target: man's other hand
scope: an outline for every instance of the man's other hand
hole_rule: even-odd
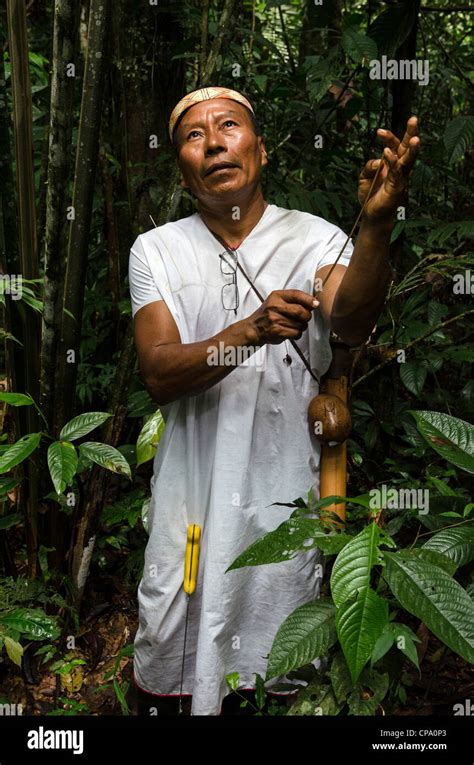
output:
[[[255,336],[255,345],[262,345],[266,343],[273,344],[278,344],[288,339],[299,339],[307,328],[313,312],[319,305],[319,301],[311,295],[301,290],[273,290],[262,304],[248,319],[251,330]]]

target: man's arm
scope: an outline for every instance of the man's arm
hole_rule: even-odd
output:
[[[209,364],[209,346],[219,346],[219,341],[223,341],[226,346],[249,346],[252,340],[246,320],[236,322],[214,336],[199,342],[182,344],[178,328],[165,302],[161,300],[147,304],[137,311],[134,321],[134,335],[141,373],[148,391],[154,400],[160,405],[165,405],[185,395],[196,395],[210,387],[228,375],[234,367],[230,365],[226,366],[214,366]]]
[[[174,318],[163,300],[151,302],[138,310],[134,318],[134,336],[141,372],[148,392],[159,405],[165,405],[184,396],[192,396],[204,392],[228,375],[238,364],[210,365],[210,351],[222,342],[224,349],[247,347],[256,350],[265,343],[278,344],[289,338],[298,339],[306,328],[314,310],[319,304],[313,296],[299,290],[281,290],[272,292],[260,307],[250,316],[238,321],[211,337],[198,342],[183,344]]]
[[[393,277],[393,273],[389,261],[389,244],[393,223],[383,224],[372,224],[364,220],[361,225],[352,256],[348,266],[337,264],[322,291],[318,294],[316,286],[315,293],[320,301],[320,311],[330,328],[345,342],[351,346],[357,346],[364,342],[370,334],[383,307],[388,287]],[[317,271],[315,284],[324,279],[331,269],[332,265],[325,265]]]

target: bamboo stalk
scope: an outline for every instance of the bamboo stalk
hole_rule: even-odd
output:
[[[65,250],[67,193],[74,108],[73,102],[75,77],[68,75],[67,67],[75,61],[80,7],[76,0],[56,0],[54,11],[53,52],[53,66],[51,88],[48,173],[47,180],[44,279],[44,306],[42,328],[42,337],[40,406],[51,428],[55,401],[54,379],[57,366],[66,364],[66,359],[58,356],[64,286],[64,254]]]
[[[88,256],[90,228],[98,154],[104,78],[107,67],[107,40],[112,0],[91,0],[88,27],[88,46],[85,66],[75,171],[75,180],[72,206],[75,214],[69,232],[60,350],[62,362],[58,370],[55,385],[57,393],[55,400],[55,427],[59,428],[71,417],[74,410],[77,369],[79,361],[82,320]],[[73,353],[76,358],[69,363],[65,362],[68,355]],[[65,312],[72,312],[73,318]]]
[[[11,70],[11,83],[13,99],[13,119],[15,143],[17,199],[21,276],[26,279],[37,279],[38,275],[34,169],[33,158],[32,107],[25,3],[20,0],[7,0],[7,16]],[[40,339],[39,322],[34,310],[28,309],[24,313],[23,329],[24,347],[23,361],[25,377],[25,391],[37,400],[39,372],[39,345]],[[37,469],[36,461],[34,456],[27,461],[25,469],[27,476],[26,534],[28,555],[28,575],[34,579],[37,574]],[[26,407],[26,428],[29,433],[39,431],[38,415],[34,407]]]

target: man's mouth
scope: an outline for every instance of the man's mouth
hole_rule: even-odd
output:
[[[214,164],[206,170],[205,175],[206,176],[210,175],[210,174],[220,170],[223,170],[236,167],[238,166],[233,163],[227,162],[220,162]]]

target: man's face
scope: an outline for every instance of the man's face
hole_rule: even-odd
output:
[[[241,194],[258,185],[261,169],[267,162],[265,147],[262,137],[255,134],[249,113],[243,105],[229,99],[218,98],[198,103],[186,111],[177,129],[177,138],[180,149],[178,161],[182,176],[181,185],[191,191],[200,202],[211,203],[218,198],[238,199]]]

